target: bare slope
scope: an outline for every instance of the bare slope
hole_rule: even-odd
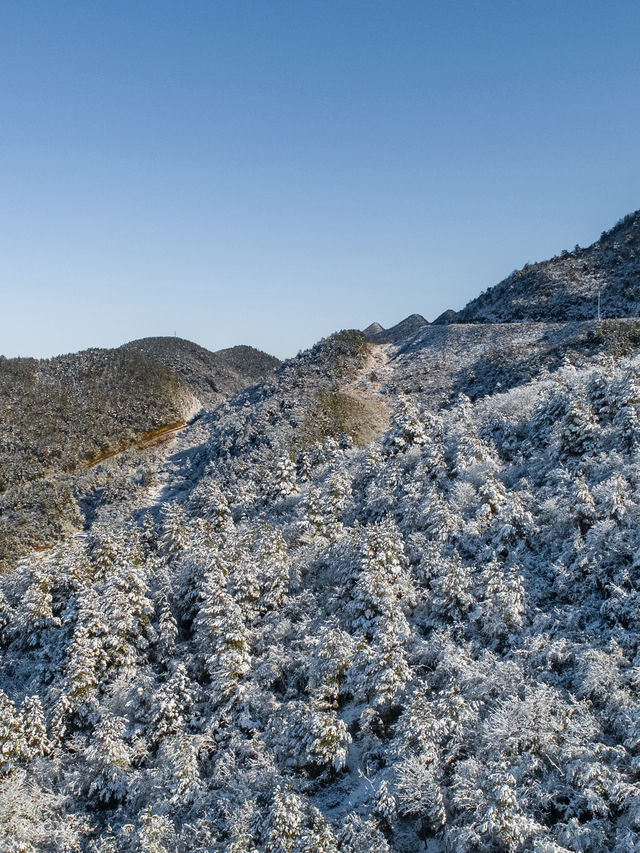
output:
[[[436,409],[441,405],[454,402],[461,392],[475,399],[514,387],[558,369],[565,361],[578,362],[594,356],[626,356],[636,351],[640,342],[640,319],[617,319],[598,322],[593,320],[554,323],[526,322],[471,324],[430,325],[413,336],[396,343],[391,352],[392,377],[387,390],[393,396],[398,393],[421,394],[425,408]]]

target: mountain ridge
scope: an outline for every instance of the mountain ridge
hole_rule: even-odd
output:
[[[598,291],[600,291],[600,314],[601,318],[636,317],[640,312],[640,210],[627,215],[586,248],[575,247],[573,251],[564,251],[548,260],[526,265],[470,301],[463,309],[455,313],[452,321],[458,323],[532,321],[562,321],[598,319]]]
[[[640,209],[625,216],[586,248],[576,247],[570,252],[566,250],[547,260],[525,265],[471,300],[459,311],[448,309],[433,320],[432,325],[523,322],[557,322],[582,320],[628,318],[640,315]],[[391,343],[414,334],[429,322],[421,315],[413,314],[387,330],[375,321],[363,331],[373,343]]]
[[[411,336],[428,324],[428,321],[420,314],[415,313],[410,315],[392,327],[386,329],[376,322],[369,325],[364,331],[365,335],[370,342],[379,344],[386,343],[392,343],[403,338]]]

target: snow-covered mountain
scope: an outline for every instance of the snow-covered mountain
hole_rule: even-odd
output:
[[[118,455],[110,467],[141,461],[138,457],[173,428],[180,427],[203,405],[209,407],[271,373],[280,361],[250,347],[242,346],[213,353],[192,343],[175,338],[147,338],[116,349],[93,349],[50,359],[0,358],[0,566],[10,564],[25,547],[44,547],[76,529],[82,521],[77,503],[83,501],[86,492],[95,492],[109,484],[93,466],[101,459]]]
[[[601,234],[600,239],[587,248],[576,247],[572,252],[565,251],[548,261],[526,265],[480,295],[446,321],[455,323],[538,321],[549,322],[598,318],[598,292],[600,292],[601,318],[634,317],[640,315],[640,210],[626,216],[610,230]]]
[[[374,322],[363,331],[368,340],[374,343],[390,343],[410,336],[415,333],[428,324],[427,320],[419,314],[413,314],[389,329],[384,329],[379,323]]]
[[[237,392],[259,380],[271,375],[280,363],[278,359],[250,346],[238,346],[213,352],[192,342],[176,337],[150,337],[126,343],[122,348],[133,351],[171,368],[204,406],[211,408],[233,393]]]
[[[395,340],[367,341],[384,329],[338,332],[213,408],[203,408],[162,446],[140,448],[95,463],[95,481],[71,493],[84,530],[55,548],[30,552],[0,578],[0,838],[7,850],[242,853],[346,853],[635,851],[640,843],[640,320],[593,318],[568,321],[416,324]],[[177,359],[192,357],[179,342]]]

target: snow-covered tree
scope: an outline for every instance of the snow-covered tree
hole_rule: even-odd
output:
[[[70,649],[66,672],[67,688],[66,695],[71,704],[82,704],[92,699],[100,681],[107,668],[109,661],[108,643],[109,635],[109,627],[99,598],[93,586],[87,586],[78,597],[78,617]]]
[[[273,793],[273,797],[267,820],[265,851],[269,853],[295,853],[300,849],[299,845],[303,830],[303,807],[300,797],[292,791],[283,790],[279,785]]]
[[[85,751],[85,757],[90,769],[90,782],[87,793],[91,797],[107,805],[124,801],[132,781],[132,749],[124,740],[127,723],[126,719],[105,713]]]
[[[153,699],[151,722],[151,742],[157,742],[166,737],[180,733],[184,730],[187,716],[192,706],[193,698],[193,689],[184,664],[179,664],[166,683],[159,688]]]
[[[278,500],[300,492],[296,480],[296,470],[295,465],[288,456],[282,456],[278,461],[272,476],[269,493],[272,500]]]
[[[46,723],[39,695],[25,696],[21,705],[19,714],[21,727],[24,738],[24,754],[28,759],[48,755],[51,751],[52,745],[47,735]]]
[[[177,557],[186,545],[187,538],[184,511],[180,504],[176,503],[168,503],[163,506],[162,516],[160,545],[162,553],[169,559],[173,559]]]
[[[196,638],[199,645],[204,666],[211,679],[211,698],[214,703],[231,699],[239,689],[242,677],[250,666],[249,636],[241,607],[227,589],[227,579],[219,566],[214,564],[205,579],[201,596],[202,605],[194,624]]]
[[[396,405],[392,414],[390,428],[385,436],[383,444],[387,453],[392,454],[401,452],[413,446],[423,446],[427,441],[424,425],[421,420],[416,406],[409,400],[401,398]]]
[[[15,768],[27,748],[23,721],[14,704],[2,690],[0,690],[0,777],[9,775]]]
[[[576,397],[571,397],[565,416],[559,425],[560,445],[560,451],[562,459],[568,459],[578,457],[594,448],[597,440],[597,425],[594,421],[592,413],[587,404]]]

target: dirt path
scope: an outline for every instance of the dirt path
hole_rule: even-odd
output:
[[[163,427],[145,433],[140,438],[130,442],[123,443],[117,448],[100,454],[94,457],[85,463],[85,468],[88,469],[92,468],[104,461],[126,451],[133,449],[137,449],[141,450],[154,446],[160,446],[173,438],[175,434],[187,426],[187,421],[182,421],[174,422]]]

